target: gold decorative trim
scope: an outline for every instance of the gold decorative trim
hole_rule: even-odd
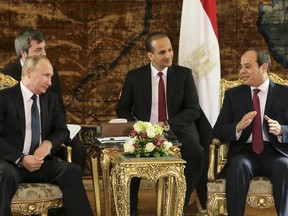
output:
[[[209,216],[220,215],[227,215],[226,206],[226,194],[224,193],[208,193],[207,204],[207,211]],[[248,193],[246,200],[247,203],[253,207],[262,208],[269,208],[273,206],[274,204],[273,194],[257,194],[249,195]]]
[[[0,89],[2,89],[14,86],[15,85],[19,82],[12,77],[8,75],[6,75],[2,73],[0,73]]]
[[[59,208],[63,206],[63,204],[62,199],[56,199],[54,200],[50,200],[44,201],[42,200],[38,202],[36,200],[35,202],[23,201],[21,203],[17,202],[13,202],[13,200],[12,199],[11,206],[11,211],[14,212],[20,213],[24,215],[38,214],[43,215],[47,215],[48,209],[53,208]]]
[[[208,215],[227,215],[226,208],[226,198],[225,193],[218,192],[221,190],[222,192],[225,191],[225,181],[216,181],[216,176],[221,170],[224,166],[227,160],[227,154],[229,146],[229,143],[221,143],[221,141],[217,139],[213,139],[212,144],[210,144],[209,159],[208,180],[207,205],[207,209]],[[274,205],[273,193],[256,193],[252,191],[248,191],[246,202],[250,205],[254,207],[263,208],[268,208]],[[221,78],[220,85],[220,99],[219,97],[220,106],[221,108],[224,100],[225,91],[231,88],[239,86],[244,82],[240,79],[233,81],[229,81]],[[270,72],[269,77],[273,82],[284,85],[288,85],[288,79],[283,79],[274,73]],[[253,181],[263,180],[263,178],[254,178]],[[220,190],[217,192],[215,192],[216,188]],[[213,191],[209,190],[209,189],[213,188]],[[267,180],[270,184],[272,183],[268,180]]]

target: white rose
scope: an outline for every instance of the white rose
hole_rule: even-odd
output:
[[[147,128],[146,132],[148,137],[150,138],[154,138],[156,134],[155,131],[154,127],[150,126],[152,127],[147,127]]]
[[[135,123],[133,127],[134,129],[137,133],[140,133],[142,130],[141,123],[140,125],[137,121],[136,125]]]
[[[127,139],[125,143],[130,144],[128,145],[133,145],[135,142],[136,137],[131,138]]]
[[[172,148],[172,143],[168,141],[164,141],[163,145],[165,150],[169,150],[170,148],[171,146]]]
[[[145,148],[145,152],[152,152],[153,151],[155,147],[153,143],[150,142],[146,144]]]
[[[128,142],[127,142],[123,144],[124,149],[124,153],[130,153],[131,154],[135,152],[135,147]]]
[[[153,124],[154,129],[155,131],[155,135],[159,135],[162,134],[163,130],[164,129],[157,124]]]

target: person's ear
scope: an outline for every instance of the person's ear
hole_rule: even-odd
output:
[[[264,72],[268,73],[268,64],[267,63],[263,63],[261,66],[261,67],[263,71]]]
[[[153,53],[151,52],[147,52],[147,56],[151,62],[153,59]]]
[[[27,58],[28,56],[28,54],[23,50],[21,50],[20,53],[23,58]]]
[[[31,68],[27,68],[25,72],[25,73],[28,79],[29,78],[31,77],[32,69]]]

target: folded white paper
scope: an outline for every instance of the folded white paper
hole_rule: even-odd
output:
[[[127,119],[121,118],[115,118],[117,119],[113,119],[108,122],[110,123],[127,123]]]
[[[71,140],[76,136],[79,131],[80,131],[81,127],[80,125],[72,124],[67,124],[67,126],[70,132],[70,138]]]
[[[123,142],[123,143],[130,137],[126,136],[121,136],[117,137],[97,137],[97,141],[98,140],[102,143],[114,143],[114,142],[116,143]]]

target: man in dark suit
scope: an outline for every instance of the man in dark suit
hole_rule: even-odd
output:
[[[66,126],[64,114],[61,110],[57,96],[50,92],[46,92],[51,83],[51,78],[53,75],[53,70],[52,66],[47,58],[37,56],[27,57],[23,67],[22,78],[21,82],[14,86],[0,91],[0,192],[0,215],[12,216],[10,208],[12,198],[21,182],[49,182],[57,184],[61,188],[63,195],[64,208],[67,216],[80,216],[78,215],[92,216],[93,214],[83,185],[81,171],[79,166],[75,164],[62,161],[57,161],[50,158],[58,149],[60,144],[68,140],[69,136],[69,131]],[[37,122],[39,131],[35,148],[33,148],[33,143],[35,131],[33,122]],[[34,121],[34,114],[30,107],[36,107],[39,119]]]
[[[145,43],[148,57],[151,63],[142,67],[128,72],[123,88],[116,112],[118,117],[125,118],[129,120],[136,119],[153,123],[157,123],[166,129],[171,129],[178,138],[181,144],[181,153],[183,158],[186,162],[184,173],[185,174],[187,187],[184,208],[189,204],[190,197],[201,175],[203,170],[205,153],[203,148],[199,142],[199,135],[196,127],[195,122],[200,116],[200,107],[198,101],[198,97],[191,70],[187,68],[172,64],[173,56],[173,51],[170,40],[164,33],[159,32],[155,32],[148,35]],[[137,205],[138,201],[138,194],[140,178],[133,178],[131,182],[130,207],[131,215],[138,215]],[[164,81],[165,91],[165,104],[166,112],[164,120],[159,120],[160,113],[158,113],[159,104],[158,103],[159,94],[158,86],[160,79],[158,72],[163,72],[162,76]]]
[[[246,196],[249,188],[250,180],[255,176],[265,176],[269,178],[273,184],[273,193],[277,214],[281,216],[288,215],[288,210],[287,206],[288,200],[288,143],[288,102],[287,98],[288,92],[288,87],[274,83],[269,79],[269,75],[271,64],[270,55],[265,51],[256,49],[252,49],[242,54],[240,66],[241,64],[240,74],[243,80],[243,85],[230,89],[226,91],[222,109],[213,130],[215,137],[225,142],[230,141],[227,163],[220,174],[226,176],[226,192],[228,215],[239,216],[244,215],[245,210]],[[258,104],[260,104],[260,109],[256,112]],[[257,103],[258,97],[260,103]]]
[[[17,61],[11,64],[4,68],[3,73],[11,76],[15,79],[19,81],[21,80],[21,74],[22,66],[25,60],[28,56],[32,56],[37,55],[37,56],[46,57],[46,53],[45,49],[46,45],[45,40],[43,35],[40,31],[36,29],[29,28],[24,30],[19,33],[15,40],[15,48],[17,56],[19,57]],[[85,168],[86,156],[86,149],[83,143],[80,142],[76,137],[66,144],[71,146],[73,150],[72,158],[72,162],[80,165],[83,172]],[[63,100],[61,87],[60,78],[57,70],[53,66],[53,72],[52,83],[51,87],[49,87],[48,91],[54,92],[58,97],[61,107],[61,109],[66,117],[66,112]],[[57,152],[57,154],[61,159],[65,160],[61,151]]]

